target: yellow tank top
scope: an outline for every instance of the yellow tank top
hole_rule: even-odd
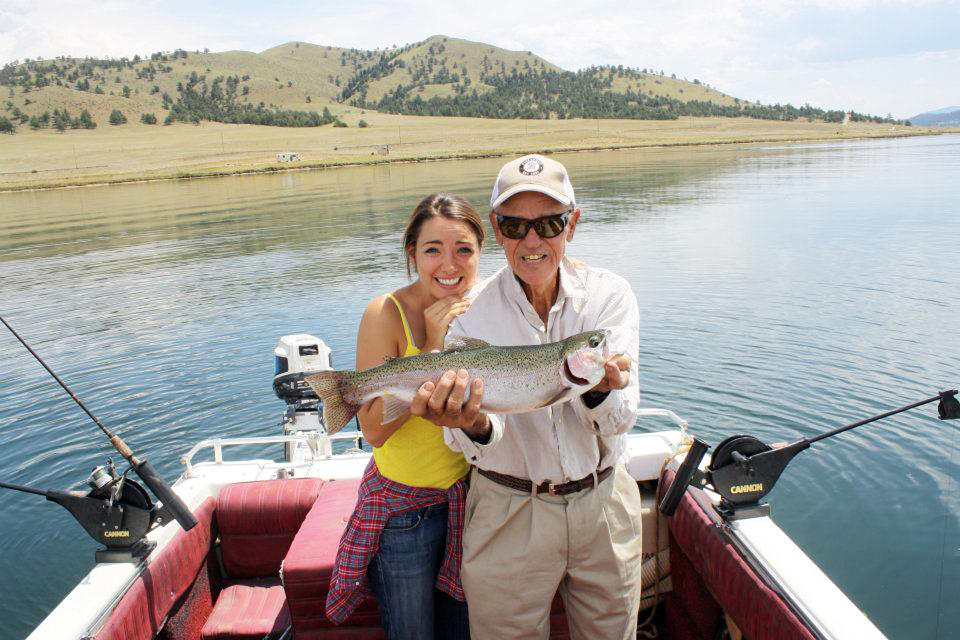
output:
[[[461,452],[450,450],[444,442],[442,428],[423,418],[412,416],[380,447],[374,449],[373,455],[380,473],[391,480],[411,486],[447,489],[467,473],[468,466]],[[418,355],[420,351],[415,342],[399,301],[391,294],[387,294],[399,311],[407,344],[403,357]]]

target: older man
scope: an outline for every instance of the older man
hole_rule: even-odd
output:
[[[510,264],[474,290],[472,307],[452,323],[447,336],[462,335],[501,345],[538,344],[558,341],[583,331],[606,328],[612,331],[605,379],[587,394],[568,402],[527,413],[502,416],[480,414],[483,380],[468,381],[466,371],[448,372],[435,384],[425,383],[416,396],[411,411],[448,427],[445,433],[449,447],[462,451],[474,468],[466,506],[462,576],[469,607],[471,634],[475,640],[511,638],[548,638],[550,606],[556,591],[562,595],[573,638],[635,638],[641,583],[640,497],[637,486],[625,470],[626,432],[633,426],[639,401],[635,359],[638,351],[638,305],[628,282],[609,271],[572,262],[564,255],[581,215],[566,171],[562,164],[540,155],[529,155],[505,164],[497,178],[492,192],[490,222]]]

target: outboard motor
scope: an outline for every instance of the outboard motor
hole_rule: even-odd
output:
[[[312,389],[303,379],[305,375],[331,369],[331,349],[320,339],[308,334],[295,334],[281,337],[274,351],[275,361],[275,374],[273,384],[275,394],[287,404],[283,422],[283,434],[288,435],[295,433],[315,431],[321,433],[326,431],[322,421],[322,403]],[[288,445],[287,460],[291,453]]]

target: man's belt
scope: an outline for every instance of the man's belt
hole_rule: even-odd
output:
[[[560,484],[555,484],[550,481],[546,481],[536,486],[536,494],[546,493],[561,496],[571,494],[594,486],[594,475],[592,474],[580,479]],[[512,489],[527,493],[532,493],[533,485],[531,480],[516,477],[484,469],[477,467],[477,473],[497,483]],[[608,467],[596,473],[597,483],[604,481],[611,473],[614,467]]]

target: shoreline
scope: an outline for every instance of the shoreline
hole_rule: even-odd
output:
[[[167,166],[134,168],[123,173],[122,163],[113,171],[83,173],[83,169],[109,168],[109,164],[79,167],[77,144],[72,139],[73,164],[63,145],[67,137],[53,138],[47,132],[18,134],[25,138],[33,136],[55,147],[48,159],[77,167],[41,170],[71,174],[48,179],[23,180],[4,185],[4,176],[36,176],[38,169],[0,173],[0,193],[11,193],[279,173],[418,162],[435,162],[516,156],[528,153],[569,153],[642,149],[763,144],[795,144],[855,140],[960,134],[960,129],[910,128],[891,130],[885,125],[861,124],[853,128],[823,123],[790,123],[721,118],[693,118],[665,123],[647,121],[496,121],[476,119],[410,118],[413,122],[383,123],[371,133],[381,138],[396,131],[400,142],[374,142],[369,129],[340,130],[341,135],[352,135],[353,146],[340,144],[313,151],[324,160],[300,162],[293,166],[282,163],[240,159],[233,165],[225,148],[225,132],[247,146],[254,135],[261,136],[261,144],[278,149],[303,143],[318,145],[314,139],[307,142],[310,131],[289,131],[276,128],[208,123],[204,126],[180,125],[178,129],[139,127],[130,132],[137,134],[149,160],[159,137],[191,131],[183,137],[183,148],[190,148],[199,131],[220,140],[205,163],[191,165],[177,157],[167,159]],[[126,151],[131,140],[117,136],[117,129],[104,129],[78,141],[91,147],[90,155],[100,152],[99,145],[103,137]],[[568,132],[577,132],[576,138],[545,145],[534,139],[545,135],[562,138]],[[488,137],[475,138],[477,120],[493,131]],[[601,122],[605,128],[645,125],[644,129],[601,131]],[[495,137],[511,137],[515,144],[504,146],[496,144]],[[326,128],[318,132],[329,139],[336,130]],[[239,153],[246,155],[268,153],[245,149]],[[105,155],[103,162],[118,162],[115,156]],[[413,148],[441,144],[416,153]],[[557,129],[557,123],[579,127]],[[447,139],[422,141],[423,136]],[[403,135],[414,139],[403,143]]]

